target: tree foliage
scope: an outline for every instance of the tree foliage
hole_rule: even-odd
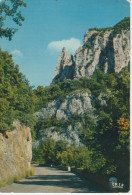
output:
[[[26,7],[26,2],[25,4],[23,0],[4,0],[4,1],[2,0],[0,3],[0,35],[1,39],[3,37],[9,38],[7,39],[11,40],[13,35],[14,35],[17,30],[14,26],[13,21],[16,25],[21,26],[23,21],[24,21],[24,18],[21,13],[21,9],[22,7]],[[11,26],[6,24],[9,23],[9,20],[11,24],[12,22],[12,27],[9,27]]]
[[[34,111],[35,107],[33,103],[34,102],[35,104],[36,99],[31,87],[29,85],[23,78],[25,77],[20,73],[18,64],[15,66],[11,56],[8,52],[4,52],[0,50],[0,132],[5,132],[3,131],[11,130],[11,127],[13,120],[18,119],[23,123],[32,126],[34,126],[35,119],[32,115]]]

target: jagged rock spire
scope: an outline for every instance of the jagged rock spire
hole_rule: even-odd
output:
[[[74,68],[75,66],[74,58],[72,54],[66,52],[66,48],[64,47],[62,50],[61,54],[60,54],[56,68],[55,75],[53,79],[53,82],[55,82],[59,79],[61,81],[68,78],[73,79]]]

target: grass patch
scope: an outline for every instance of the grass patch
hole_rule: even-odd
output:
[[[14,182],[14,178],[10,178],[6,181],[0,182],[0,188],[3,187],[7,187],[5,186],[10,185]]]
[[[12,183],[16,183],[23,179],[31,176],[34,175],[35,171],[34,167],[31,167],[30,172],[29,170],[26,174],[19,176],[15,176],[11,178],[9,178],[5,181],[0,182],[0,188],[5,187],[12,184]]]

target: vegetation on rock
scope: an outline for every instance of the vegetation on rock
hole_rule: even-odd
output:
[[[114,31],[114,35],[119,34],[120,34],[122,30],[128,30],[126,29],[130,28],[130,18],[129,17],[125,17],[123,20],[118,23],[113,27],[103,28],[95,28],[97,27],[93,28],[90,28],[89,31],[95,31],[99,32],[104,33],[107,31],[109,31],[113,30]],[[94,35],[95,36],[97,33],[94,34]]]
[[[125,17],[125,18],[114,26],[114,33],[113,31],[114,35],[115,37],[116,35],[121,33],[122,30],[126,30],[130,29],[130,18],[129,17]]]

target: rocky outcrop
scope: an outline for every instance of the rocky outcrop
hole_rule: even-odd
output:
[[[20,178],[25,177],[30,170],[31,168],[30,162],[31,162],[32,155],[31,136],[30,130],[28,127],[22,126],[21,125],[19,122],[20,121],[16,121],[12,124],[15,126],[15,130],[8,132],[7,131],[5,136],[4,137],[1,133],[0,136],[0,184],[8,183],[9,180],[12,180],[16,178]]]
[[[56,116],[57,111],[59,108],[61,104],[61,102],[58,98],[58,100],[54,100],[54,101],[48,103],[48,105],[44,108],[43,108],[38,112],[35,113],[34,116],[40,119],[42,119],[54,117]]]
[[[84,91],[76,91],[67,96],[63,102],[58,99],[59,100],[55,100],[49,103],[48,104],[46,108],[42,108],[40,111],[35,113],[34,116],[40,119],[44,119],[54,117],[58,118],[56,119],[59,120],[66,120],[73,117],[72,116],[75,114],[78,115],[83,115],[87,112],[92,112],[91,97],[91,96],[88,92]]]
[[[88,92],[82,91],[78,91],[80,92],[73,92],[71,95],[67,96],[67,98],[65,100],[60,106],[56,113],[56,117],[58,120],[69,119],[67,118],[72,118],[72,116],[76,114],[77,115],[84,115],[85,113],[92,112],[91,97],[91,96]]]
[[[93,74],[96,68],[101,68],[105,73],[110,72],[114,71],[113,70],[114,63],[113,50],[110,48],[112,43],[111,32],[113,31],[106,31],[102,36],[101,32],[94,30],[90,31],[88,31],[85,35],[84,41],[84,45],[77,50],[75,56],[76,61],[75,62],[76,65],[74,74],[74,78],[78,78],[85,77],[90,78]]]
[[[54,140],[54,141],[58,141],[61,140],[65,141],[69,143],[69,145],[74,144],[76,144],[78,146],[84,145],[80,142],[80,133],[79,129],[83,126],[82,125],[80,122],[76,122],[73,126],[73,124],[71,124],[67,126],[65,126],[59,127],[59,129],[56,127],[50,127],[45,129],[41,129],[39,133],[40,133],[40,143],[48,138],[50,138]]]
[[[53,80],[54,83],[58,78],[61,82],[64,78],[71,79],[78,79],[82,77],[85,77],[90,78],[93,74],[95,70],[99,68],[100,69],[106,73],[110,73],[114,72],[119,73],[122,69],[130,64],[130,30],[129,25],[127,29],[122,28],[119,32],[115,32],[115,28],[93,29],[90,30],[85,34],[83,46],[79,47],[76,52],[75,55],[75,61],[71,54],[66,55],[66,52],[64,48],[63,50],[58,61],[55,76]]]
[[[59,79],[61,81],[68,78],[73,79],[74,69],[75,63],[74,65],[74,60],[73,55],[69,54],[71,53],[66,53],[66,49],[64,47],[63,49],[58,60],[58,62],[56,68],[55,75],[53,81],[54,82],[55,82]]]
[[[62,125],[56,126],[51,127],[39,130],[40,142],[46,139],[47,138],[51,138],[55,140],[56,141],[60,140],[64,140],[68,142],[69,142],[69,144],[77,143],[75,144],[79,146],[81,145],[80,138],[80,133],[79,129],[83,126],[80,122],[76,122],[72,121],[75,115],[76,116],[82,117],[89,113],[92,115],[93,111],[92,105],[91,102],[91,94],[86,91],[78,91],[80,90],[73,92],[67,96],[63,102],[59,100],[59,99],[49,103],[46,108],[41,109],[40,111],[34,114],[39,120],[43,120],[47,118],[56,118],[58,122],[62,123]],[[63,124],[64,121],[67,121],[70,120],[70,124]],[[35,144],[34,142],[34,147],[36,147]]]

